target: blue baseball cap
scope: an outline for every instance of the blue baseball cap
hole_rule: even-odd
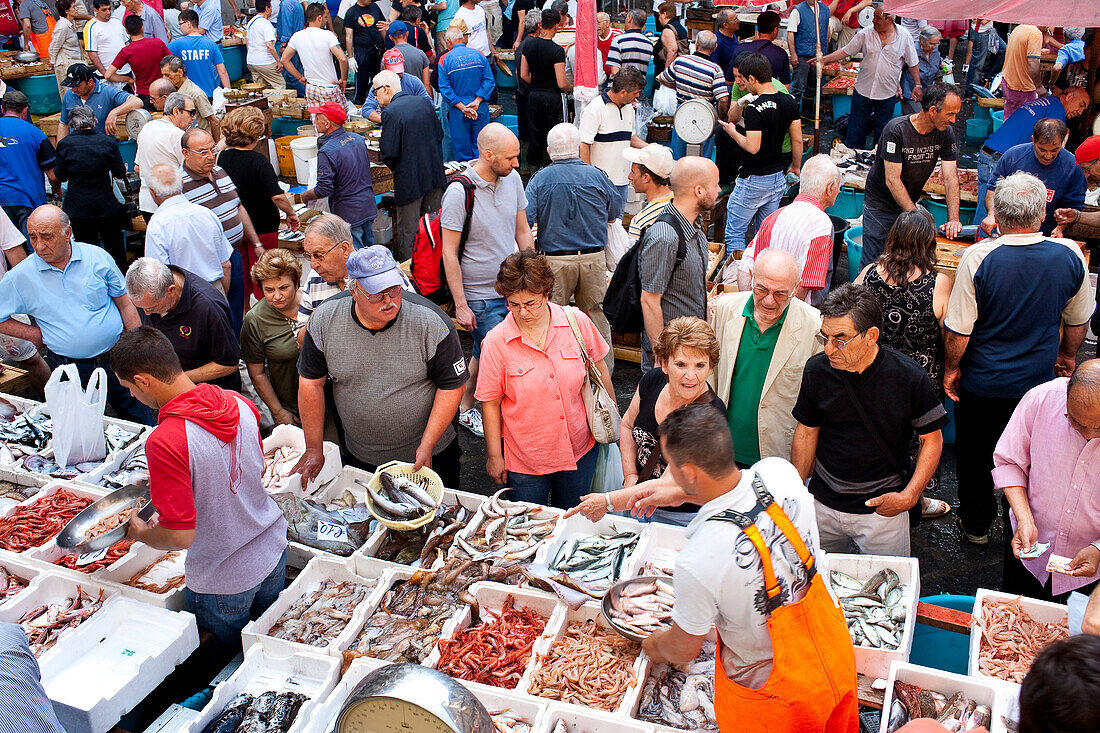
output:
[[[389,37],[400,34],[407,34],[409,30],[408,25],[403,21],[398,20],[390,22],[387,33]]]
[[[353,251],[347,260],[348,276],[356,280],[367,294],[376,295],[393,286],[403,286],[405,281],[390,250],[381,244]]]

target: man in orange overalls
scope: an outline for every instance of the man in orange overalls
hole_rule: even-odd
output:
[[[687,405],[672,412],[659,427],[662,453],[685,499],[703,505],[686,531],[687,543],[677,557],[674,573],[675,601],[672,628],[648,637],[642,647],[655,662],[688,663],[698,655],[709,632],[716,627],[719,639],[715,671],[715,711],[720,732],[853,733],[859,728],[854,652],[842,614],[816,571],[817,532],[812,499],[793,466],[781,458],[767,458],[742,472],[735,466],[732,441],[723,417],[708,406]]]
[[[26,50],[36,50],[43,60],[49,60],[49,48],[55,23],[55,17],[50,9],[43,0],[21,0],[18,4],[18,12],[24,37]]]

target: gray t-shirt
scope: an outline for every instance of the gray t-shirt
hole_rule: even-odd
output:
[[[423,73],[424,69],[430,66],[430,61],[424,52],[414,46],[407,43],[401,43],[394,46],[401,54],[404,60],[404,73],[411,74],[416,78],[423,81]]]
[[[697,225],[688,221],[670,201],[662,213],[670,213],[679,219],[681,226],[689,235],[694,234],[687,243],[685,257],[679,267],[675,267],[679,239],[675,229],[664,221],[654,221],[644,232],[639,240],[639,269],[642,288],[648,292],[662,294],[661,304],[665,324],[680,316],[694,316],[706,320],[706,271],[709,253],[706,237]]]
[[[362,325],[355,315],[350,291],[326,299],[311,315],[298,364],[299,373],[307,379],[332,378],[335,406],[343,426],[346,446],[357,458],[373,466],[392,460],[413,462],[438,390],[460,388],[469,378],[455,324],[437,307],[417,294],[404,292],[398,317],[377,332]],[[449,425],[435,445],[433,453],[439,453],[455,439],[454,425]]]
[[[31,22],[31,29],[32,33],[37,34],[46,32],[48,28],[46,17],[44,10],[48,12],[48,9],[43,0],[23,0],[19,5],[19,19],[29,18]]]
[[[526,209],[527,200],[519,173],[515,171],[491,185],[476,173],[471,163],[463,173],[475,184],[473,211],[469,233],[461,263],[464,294],[467,300],[484,300],[500,298],[494,286],[501,262],[516,250],[515,232],[517,213]],[[461,232],[465,218],[465,192],[460,184],[447,185],[442,201],[440,220],[442,228]]]

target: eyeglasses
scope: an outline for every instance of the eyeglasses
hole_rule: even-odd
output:
[[[823,346],[830,343],[838,350],[842,350],[852,341],[865,333],[865,331],[861,331],[850,338],[842,340],[836,337],[831,337],[819,332],[815,336],[816,341]]]
[[[198,150],[195,150],[188,148],[189,151],[196,155],[203,157],[213,157],[216,153],[216,148],[206,148]]]
[[[773,290],[761,285],[754,285],[752,289],[753,293],[761,298],[765,298],[771,295],[775,301],[784,301],[790,298],[792,294],[792,291],[781,291]]]
[[[519,312],[524,310],[529,313],[542,306],[545,302],[545,298],[540,300],[528,303],[520,303],[508,300],[505,301],[506,308],[511,311]]]
[[[334,245],[324,252],[320,254],[316,254],[307,252],[306,254],[311,262],[314,262],[322,260],[331,252],[342,244],[341,242]]]
[[[372,91],[376,96],[384,87],[382,86],[375,86],[377,87],[372,87]]]
[[[182,111],[188,114],[193,118],[197,116],[197,110],[196,108],[192,108],[188,109],[186,108],[182,110]]]
[[[396,301],[401,295],[402,286],[398,285],[392,286],[376,294],[367,293],[361,286],[358,286],[357,281],[352,281],[356,283],[355,289],[363,291],[363,295],[369,303],[378,304],[382,302],[387,298]]]

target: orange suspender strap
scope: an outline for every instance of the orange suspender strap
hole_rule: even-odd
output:
[[[753,544],[761,558],[765,584],[765,590],[769,600],[773,600],[781,593],[781,588],[773,568],[770,552],[757,527],[753,524],[743,528],[743,532]]]
[[[806,546],[800,534],[784,511],[774,502],[767,507],[766,512],[775,524],[783,533],[785,537],[792,545],[798,554],[801,561],[806,568],[811,578],[814,574],[815,559]]]

